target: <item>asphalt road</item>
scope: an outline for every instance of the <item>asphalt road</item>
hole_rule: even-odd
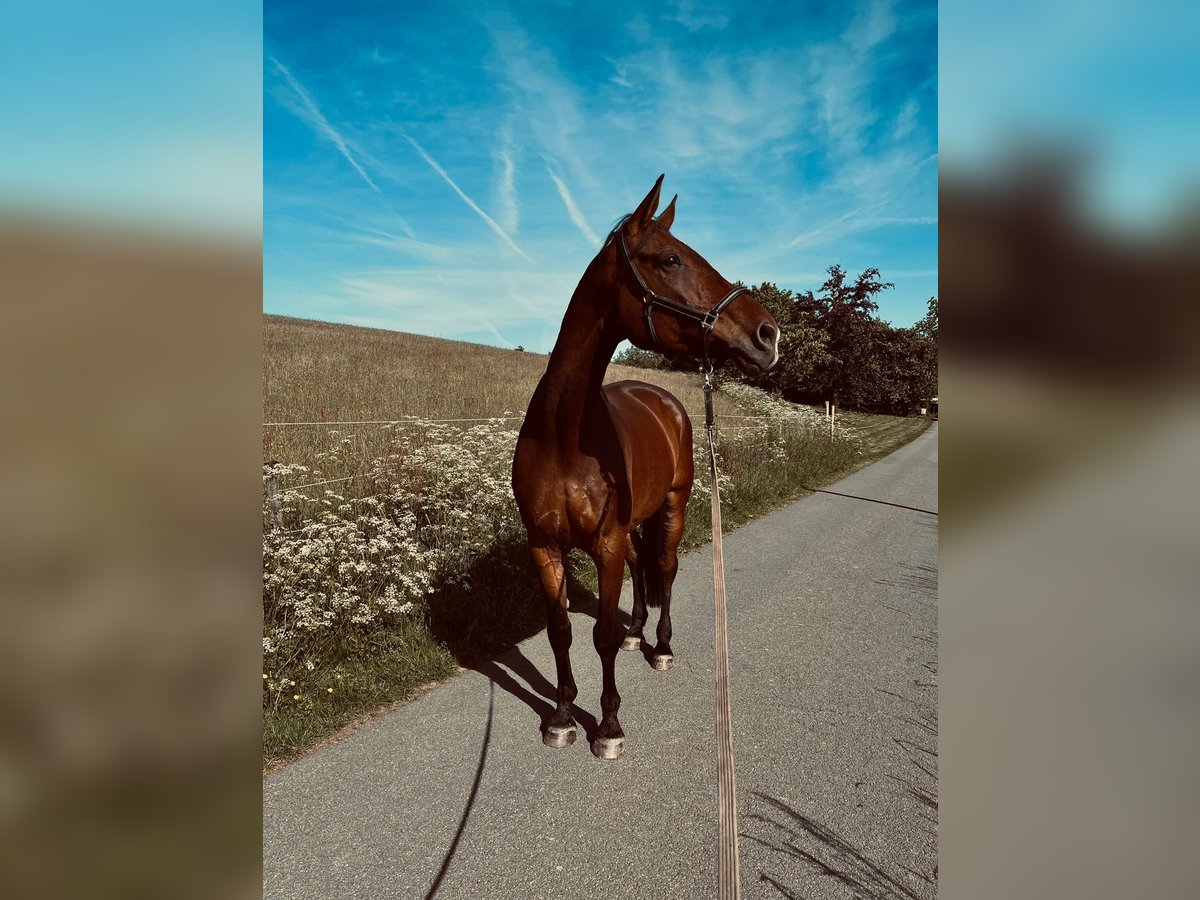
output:
[[[716,897],[716,787],[714,762],[711,547],[682,558],[673,605],[675,668],[656,673],[638,653],[620,653],[617,668],[627,751],[610,763],[593,758],[582,730],[575,745],[558,751],[542,745],[538,728],[554,697],[552,653],[543,632],[478,672],[469,672],[334,744],[266,778],[264,785],[264,894],[270,898],[666,898]],[[914,442],[858,473],[725,536],[743,898],[934,898],[937,884],[937,424]],[[572,658],[584,713],[599,713],[600,666],[591,641],[592,618],[574,612]],[[627,583],[621,606],[628,611],[632,594]]]

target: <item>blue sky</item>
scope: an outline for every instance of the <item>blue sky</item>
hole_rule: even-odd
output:
[[[900,326],[915,322],[937,290],[937,11],[930,2],[704,4],[684,1],[662,5],[542,3],[393,4],[269,2],[264,10],[264,305],[265,311],[543,351],[550,349],[574,286],[614,221],[634,207],[663,171],[665,198],[680,194],[674,231],[732,280],[814,290],[834,262],[855,273],[872,265],[897,286],[880,297],[880,316]]]

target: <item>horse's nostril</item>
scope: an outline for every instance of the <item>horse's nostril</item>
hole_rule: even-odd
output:
[[[757,336],[761,346],[768,347],[773,345],[778,335],[778,328],[767,321],[763,321],[758,328]]]

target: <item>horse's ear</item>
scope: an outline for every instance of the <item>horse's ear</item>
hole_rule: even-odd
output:
[[[653,187],[638,207],[628,219],[627,230],[631,238],[636,238],[654,221],[654,214],[657,210],[664,174],[660,175]]]
[[[676,194],[662,214],[658,217],[657,222],[660,227],[665,230],[669,230],[674,220],[676,203],[678,195]]]

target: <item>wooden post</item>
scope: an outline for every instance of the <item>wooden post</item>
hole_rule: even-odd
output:
[[[827,399],[825,402],[825,415],[828,420],[830,416],[830,401]]]
[[[267,501],[272,530],[282,530],[282,514],[277,481],[274,472],[277,461],[273,460],[268,463],[269,473],[266,481]]]
[[[835,433],[835,429],[836,409],[837,409],[836,402],[833,402],[830,407],[830,416],[829,420],[830,426],[830,437],[833,438]]]

